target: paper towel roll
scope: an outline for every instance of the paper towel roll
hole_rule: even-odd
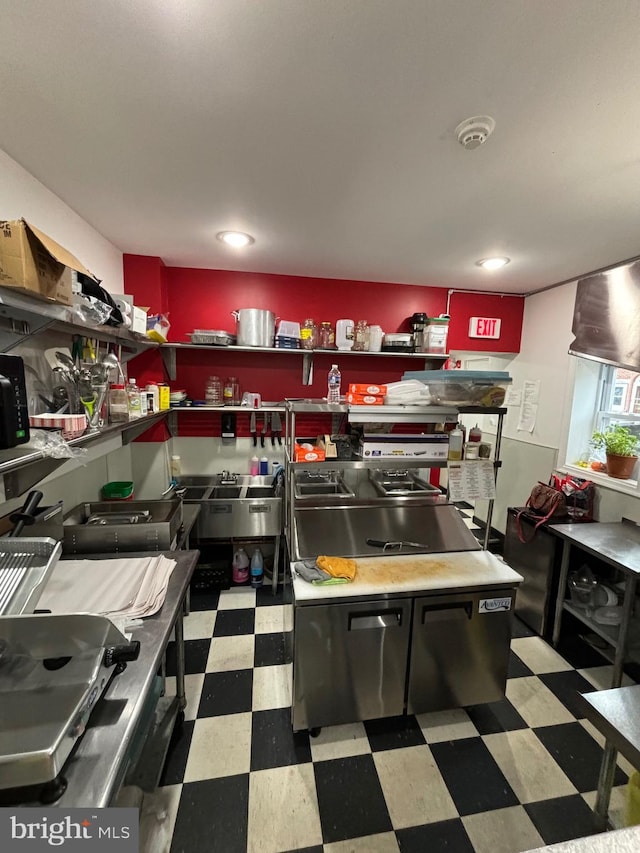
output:
[[[116,305],[123,315],[124,316],[130,316],[132,312],[132,308],[130,303],[125,300],[119,299],[115,300]]]

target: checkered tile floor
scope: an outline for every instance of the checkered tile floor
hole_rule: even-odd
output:
[[[440,713],[365,722],[323,729],[318,738],[292,733],[290,721],[291,603],[267,590],[241,589],[192,596],[192,613],[185,619],[188,707],[183,729],[172,745],[160,789],[142,805],[143,851],[242,853],[276,853],[284,851],[440,853],[513,853],[595,832],[591,812],[597,784],[602,738],[579,714],[575,694],[607,686],[611,669],[597,653],[579,642],[562,649],[563,657],[516,619],[506,699],[497,703]],[[611,807],[621,809],[629,767],[622,758]]]

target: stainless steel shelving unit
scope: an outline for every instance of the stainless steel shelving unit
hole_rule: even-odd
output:
[[[291,550],[294,522],[295,505],[294,472],[303,470],[352,469],[367,469],[381,466],[387,469],[416,468],[447,468],[447,461],[405,457],[365,459],[354,455],[349,459],[330,458],[322,462],[294,462],[294,445],[296,437],[296,415],[301,414],[329,414],[340,419],[346,417],[350,423],[412,423],[416,424],[437,423],[455,423],[461,414],[498,415],[493,465],[495,478],[501,466],[500,455],[503,419],[507,409],[472,406],[449,407],[433,406],[358,406],[309,400],[288,400],[286,408],[286,440],[285,445],[286,477],[285,534]],[[483,549],[488,549],[494,501],[489,499]]]

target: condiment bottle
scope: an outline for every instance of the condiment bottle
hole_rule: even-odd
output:
[[[457,424],[453,430],[449,432],[449,440],[448,459],[452,461],[457,461],[462,459],[463,445],[463,433]]]
[[[474,443],[480,443],[482,439],[482,433],[477,424],[469,431],[468,441]]]

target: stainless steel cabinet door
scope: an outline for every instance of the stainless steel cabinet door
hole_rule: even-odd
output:
[[[295,611],[293,701],[293,729],[297,730],[395,715],[403,714],[410,629],[411,605],[409,600],[393,600],[379,603],[337,604],[297,607]]]
[[[509,655],[511,628],[511,614],[515,597],[515,590],[488,590],[481,593],[423,597],[414,600],[413,626],[408,701],[408,713],[421,713],[495,701],[504,697]]]

